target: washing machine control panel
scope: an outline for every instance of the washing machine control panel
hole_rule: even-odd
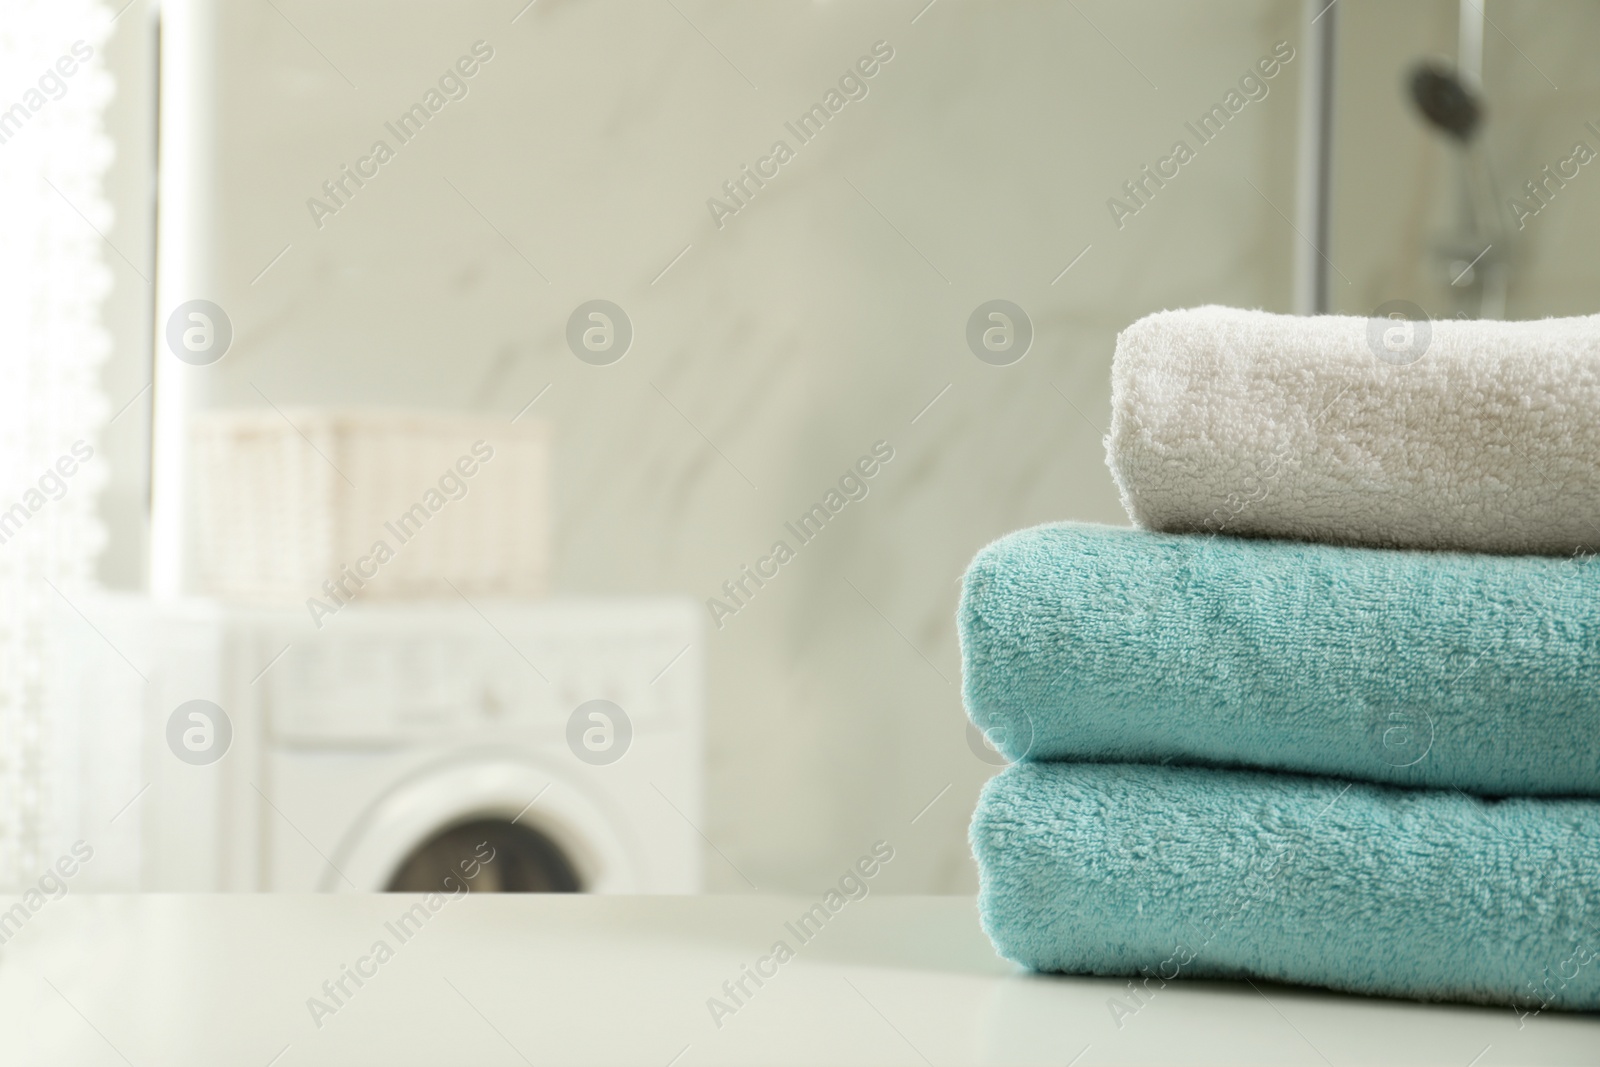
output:
[[[670,727],[690,713],[700,666],[698,619],[691,604],[674,600],[529,604],[480,601],[472,605],[377,607],[343,612],[314,637],[295,642],[266,676],[266,725],[272,742],[297,746],[395,745],[426,744],[501,728],[521,736],[561,736],[575,707],[594,698],[612,701],[625,711],[636,730]]]

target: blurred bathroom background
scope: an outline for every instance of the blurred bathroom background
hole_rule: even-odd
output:
[[[605,883],[622,891],[809,891],[878,839],[894,843],[881,891],[965,894],[977,885],[965,835],[975,796],[998,762],[963,718],[954,612],[959,576],[977,548],[1011,529],[1052,520],[1126,521],[1102,458],[1116,332],[1148,311],[1212,303],[1294,311],[1296,264],[1305,258],[1301,138],[1311,13],[1299,0],[1242,0],[1205,4],[601,0],[277,1],[172,4],[159,43],[154,0],[131,0],[97,50],[116,87],[103,121],[116,151],[105,174],[108,357],[100,369],[103,552],[65,619],[91,709],[77,721],[80,770],[60,775],[65,839],[105,837],[104,862],[86,872],[100,888],[350,888],[364,862],[377,889],[395,876],[344,840],[407,775],[505,740],[444,727],[374,737],[326,728],[320,712],[260,700],[287,754],[278,763],[241,742],[213,769],[173,761],[150,739],[179,701],[315,683],[306,671],[371,670],[307,620],[302,596],[224,621],[201,563],[236,547],[205,544],[193,436],[208,413],[248,411],[311,442],[315,420],[350,411],[420,412],[548,434],[547,469],[525,528],[501,514],[491,542],[548,540],[531,608],[485,591],[356,606],[428,644],[444,632],[470,654],[413,657],[408,670],[462,671],[463,701],[519,700],[539,679],[486,682],[460,664],[482,653],[482,679],[519,669],[556,674],[539,737],[564,738],[569,712],[610,685],[560,675],[608,640],[643,702],[673,685],[680,747],[557,769],[593,802],[565,807],[571,835],[607,822],[615,863],[670,873]],[[1340,0],[1321,16],[1335,26],[1328,242],[1329,309],[1358,316],[1400,299],[1440,316],[1456,312],[1462,276],[1439,250],[1458,223],[1459,145],[1423,120],[1408,89],[1419,61],[1459,64],[1465,3]],[[1584,166],[1537,202],[1522,188],[1585,143],[1600,147],[1600,4],[1482,0],[1480,163],[1499,185],[1500,262],[1509,319],[1595,311],[1600,180]],[[1141,205],[1123,191],[1283,41],[1295,51],[1240,112]],[[233,336],[221,360],[191,367],[160,347],[172,308],[196,298],[223,309]],[[1026,356],[1002,366],[976,358],[966,336],[974,308],[999,298],[1023,309],[1033,330]],[[595,299],[622,309],[632,335],[620,360],[580,360],[567,339],[573,311]],[[148,610],[210,680],[152,691]],[[876,472],[804,547],[787,530],[878,447]],[[466,57],[448,102],[402,144],[387,129]],[[470,816],[513,822],[500,798],[413,816],[443,834]],[[789,127],[839,84],[862,87],[806,141]],[[151,836],[192,833],[212,843],[173,868]],[[761,584],[740,578],[782,538],[798,550]],[[414,751],[392,773],[362,770],[362,745]],[[396,149],[360,184],[336,184],[382,138]],[[782,138],[795,150],[760,186],[743,178]],[[376,684],[341,695],[341,709],[407,699]],[[322,825],[317,775],[332,776],[344,813]],[[157,96],[162,65],[186,85],[183,101]],[[241,776],[220,792],[193,783],[225,765]],[[469,765],[435,791],[481,788]],[[265,636],[217,646],[224,628]],[[1506,205],[1513,195],[1540,209],[1520,219]]]

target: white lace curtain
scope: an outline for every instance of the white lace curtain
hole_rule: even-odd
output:
[[[7,0],[0,8],[0,891],[19,887],[56,859],[69,832],[75,776],[61,725],[70,716],[57,680],[64,655],[54,625],[70,597],[89,582],[104,535],[97,517],[96,496],[104,475],[97,453],[97,431],[107,416],[97,371],[110,346],[99,312],[111,281],[103,237],[112,221],[101,183],[112,152],[102,117],[114,87],[99,54],[115,11],[96,0]]]

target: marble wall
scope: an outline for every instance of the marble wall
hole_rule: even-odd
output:
[[[1426,127],[1405,100],[1403,82],[1412,65],[1426,56],[1453,63],[1457,55],[1457,3],[1393,5],[1369,0],[1342,0],[1335,190],[1337,206],[1332,257],[1349,281],[1334,278],[1333,307],[1361,315],[1387,299],[1411,299],[1436,316],[1451,314],[1450,275],[1433,255],[1436,243],[1452,227],[1456,212],[1454,147]],[[1522,187],[1546,166],[1571,157],[1578,141],[1600,155],[1600,65],[1594,64],[1592,44],[1600,33],[1600,4],[1489,3],[1483,41],[1484,120],[1480,139],[1484,160],[1500,193],[1493,201],[1504,232],[1494,253],[1509,260],[1505,317],[1515,319],[1591,314],[1600,309],[1600,283],[1591,244],[1600,224],[1600,164],[1582,165],[1564,188],[1550,187],[1549,203],[1530,218],[1508,204],[1513,197],[1536,207]]]
[[[1300,48],[1300,4],[1279,0],[1200,5],[910,2],[468,2],[423,5],[281,2],[227,5],[219,34],[213,292],[234,323],[233,351],[192,380],[207,406],[370,404],[514,415],[527,404],[556,431],[554,587],[563,594],[679,593],[705,601],[759,557],[877,441],[894,452],[854,500],[718,628],[708,611],[709,719],[707,884],[716,891],[749,889],[724,856],[763,890],[803,890],[829,879],[868,842],[885,837],[899,850],[883,888],[905,892],[969,892],[976,884],[964,834],[977,791],[996,767],[970,746],[961,710],[954,610],[962,568],[982,544],[1020,526],[1059,519],[1124,522],[1103,458],[1110,356],[1117,330],[1148,311],[1212,302],[1290,310],[1299,54],[1204,145],[1187,129],[1281,41]],[[1396,73],[1416,53],[1453,49],[1454,4],[1430,3],[1391,17],[1385,4],[1342,2],[1340,214],[1332,256],[1351,281],[1335,293],[1338,308],[1360,312],[1424,283],[1423,220],[1444,179],[1444,157],[1403,106]],[[1515,314],[1581,310],[1594,282],[1571,225],[1543,219],[1527,253],[1540,266],[1513,290]],[[1507,108],[1539,114],[1495,145],[1509,160],[1548,156],[1578,116],[1492,43],[1490,70],[1507,72]],[[577,360],[564,339],[569,314],[594,297],[621,305],[635,330],[626,358],[604,367]],[[1026,358],[1002,367],[978,360],[965,337],[974,308],[994,298],[1019,304],[1035,330]],[[1578,44],[1519,8],[1501,24],[1557,78],[1594,79]],[[483,41],[467,90],[403,145],[385,129]],[[1132,214],[1107,205],[1184,138],[1194,155]],[[864,57],[877,56],[821,132],[803,142],[788,128]],[[382,139],[394,154],[336,206],[321,189]],[[738,207],[721,189],[748,165],[778,169]],[[1574,188],[1569,211],[1595,210],[1600,194]],[[782,139],[793,157],[764,164]]]

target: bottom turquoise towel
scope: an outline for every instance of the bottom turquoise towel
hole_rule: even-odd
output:
[[[1037,970],[1135,977],[1134,988],[1113,997],[1109,1008],[1132,1013],[1164,983],[1185,977],[1246,977],[1421,999],[1499,1003],[1518,1010],[1600,1010],[1600,801],[1544,799],[1479,800],[1456,792],[1407,790],[1309,777],[1166,766],[1042,763],[1012,765],[986,786],[970,832],[980,871],[980,909],[985,928],[1001,954]]]

